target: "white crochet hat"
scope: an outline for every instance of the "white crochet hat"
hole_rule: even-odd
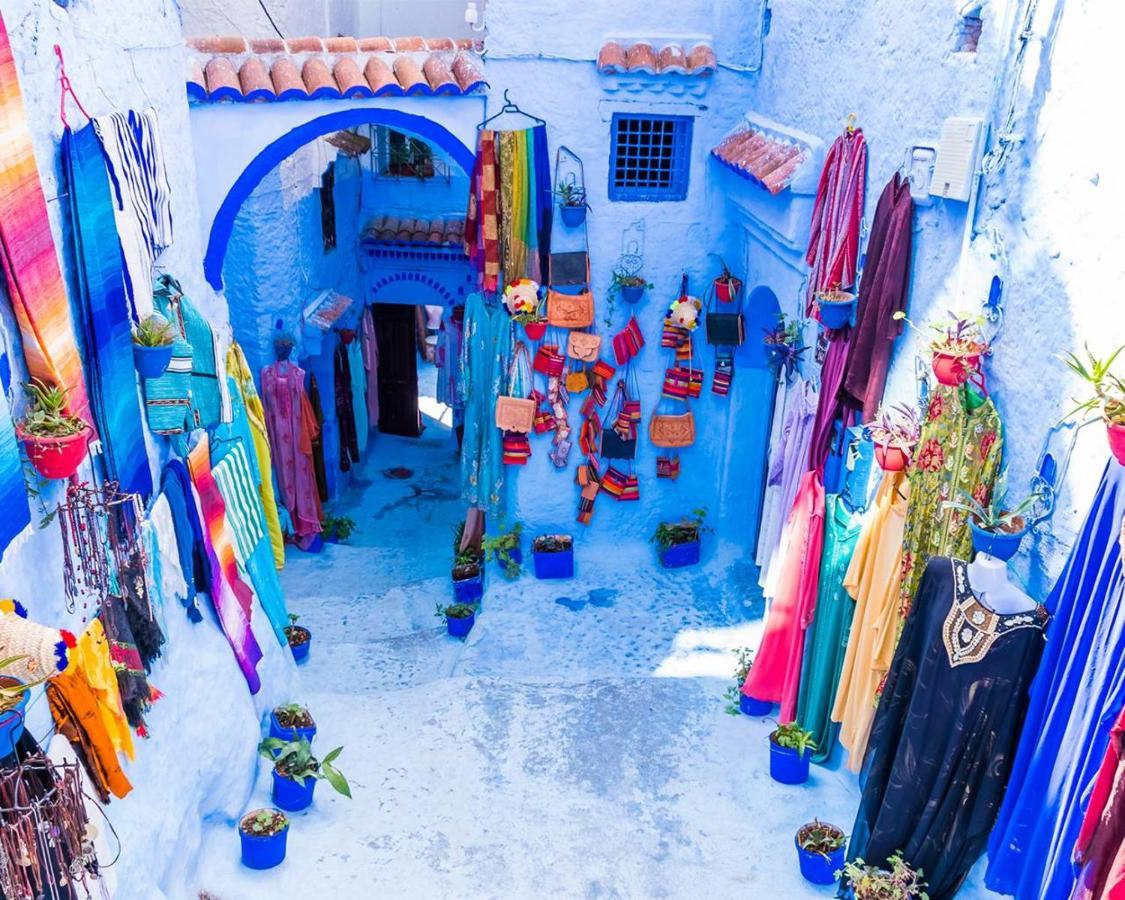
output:
[[[6,667],[3,673],[27,682],[37,681],[65,670],[69,662],[68,653],[76,644],[74,635],[68,631],[52,628],[28,620],[26,610],[17,600],[0,600],[0,659],[19,656],[24,658]]]

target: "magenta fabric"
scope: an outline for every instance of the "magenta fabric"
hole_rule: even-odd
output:
[[[806,261],[811,268],[807,291],[806,314],[811,314],[814,295],[818,291],[836,288],[849,288],[855,283],[861,221],[863,217],[867,151],[863,132],[858,129],[837,138],[827,153],[818,186],[812,219]]]
[[[288,361],[279,361],[265,367],[261,374],[261,390],[274,465],[282,500],[289,514],[296,537],[302,544],[321,532],[321,505],[313,466],[312,441],[319,433],[319,428],[305,389],[305,371]]]
[[[795,718],[805,634],[815,612],[824,530],[825,496],[819,473],[809,471],[802,478],[782,539],[783,559],[775,596],[770,606],[762,639],[741,692],[758,700],[780,703],[780,722],[791,722]]]
[[[841,388],[849,356],[851,339],[846,329],[831,340],[821,370],[821,385],[809,448],[808,469],[822,473],[831,450],[833,423],[840,417],[845,427],[851,425],[852,411],[842,400]]]

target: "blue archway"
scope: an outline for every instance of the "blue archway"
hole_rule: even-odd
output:
[[[423,138],[443,150],[467,173],[471,172],[475,159],[474,152],[446,128],[428,118],[391,109],[372,107],[359,107],[328,114],[308,121],[282,135],[260,151],[238,177],[223,200],[211,226],[204,261],[205,278],[217,290],[222,290],[222,267],[236,217],[243,203],[267,174],[277,165],[305,144],[323,135],[362,124],[382,125]]]

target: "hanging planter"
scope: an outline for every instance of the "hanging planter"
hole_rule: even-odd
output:
[[[946,325],[931,324],[928,334],[915,326],[902,311],[893,314],[893,320],[904,321],[917,332],[929,338],[932,355],[932,366],[936,379],[941,385],[953,387],[965,384],[974,372],[980,369],[980,359],[988,349],[981,327],[982,319],[963,319],[950,312],[950,320]]]
[[[837,872],[843,869],[845,860],[846,836],[841,829],[833,825],[816,820],[801,827],[795,835],[795,842],[801,875],[811,883],[819,885],[830,885],[835,883]]]
[[[455,603],[444,607],[439,604],[436,615],[444,621],[448,636],[460,638],[466,638],[474,626],[476,611],[475,606],[465,603]]]
[[[160,314],[153,314],[141,320],[132,332],[134,363],[139,375],[143,378],[150,379],[163,375],[171,361],[175,337],[171,324]]]
[[[555,171],[557,180],[554,192],[559,202],[563,224],[569,228],[575,228],[584,224],[588,209],[587,196],[584,184],[584,168],[580,158],[564,146],[560,146],[556,153]],[[564,153],[577,162],[577,172],[572,171],[563,178],[560,174],[560,163]]]
[[[686,518],[674,523],[661,522],[649,540],[657,547],[660,561],[665,568],[674,568],[690,566],[698,563],[700,559],[701,533],[708,530],[704,525],[706,510],[701,508],[694,511],[694,518]]]
[[[572,578],[574,574],[573,540],[571,535],[540,535],[533,540],[533,558],[535,575],[540,580]]]
[[[541,318],[537,316],[526,318],[521,321],[527,336],[531,341],[539,341],[543,339],[547,331],[548,323],[546,318]]]
[[[798,320],[789,318],[784,312],[777,315],[777,324],[771,329],[763,329],[764,334],[762,345],[767,364],[772,369],[780,373],[783,367],[789,372],[795,367],[801,355],[807,348],[802,343],[802,327]]]
[[[713,280],[715,295],[719,302],[726,303],[734,302],[738,298],[742,288],[743,282],[732,274],[723,261],[722,273]]]
[[[1004,561],[1010,560],[1016,553],[1028,529],[1027,523],[1022,516],[1018,516],[1005,526],[998,526],[996,530],[987,530],[978,525],[975,519],[970,520],[973,547],[974,553],[983,553]]]
[[[817,316],[822,325],[829,330],[835,330],[843,328],[852,323],[858,298],[853,294],[842,290],[822,291],[816,295],[817,309]]]
[[[241,860],[243,865],[252,869],[262,870],[276,867],[285,859],[289,820],[280,810],[264,808],[247,813],[240,821],[239,830],[241,845]]]
[[[1106,422],[1108,440],[1111,451],[1117,462],[1125,466],[1125,424],[1109,421]]]
[[[0,676],[0,740],[0,758],[7,757],[14,753],[17,744],[25,729],[25,714],[29,696],[27,686],[19,679],[9,676]],[[0,664],[15,661],[12,659],[0,660]]]
[[[1085,361],[1073,353],[1067,353],[1063,359],[1074,373],[1091,385],[1094,394],[1077,406],[1069,415],[1073,416],[1080,412],[1098,411],[1106,427],[1108,443],[1112,454],[1119,464],[1125,465],[1125,380],[1110,371],[1118,356],[1125,350],[1125,346],[1121,346],[1104,359],[1097,358],[1087,348]]]
[[[285,627],[284,631],[295,662],[302,663],[308,658],[311,647],[311,630],[295,624],[299,617],[290,613],[289,618],[291,624]]]
[[[273,782],[272,799],[276,806],[287,811],[300,811],[311,805],[317,780],[325,779],[340,794],[351,798],[350,787],[343,775],[332,765],[344,748],[338,747],[326,754],[322,762],[313,756],[309,742],[301,737],[294,741],[269,737],[258,744],[259,754],[271,762]]]
[[[958,353],[934,350],[932,361],[932,368],[939,383],[945,386],[959,386],[967,382],[973,371],[979,368],[981,353]]]
[[[646,290],[652,287],[643,275],[624,272],[616,269],[612,275],[611,290],[616,290],[624,301],[629,304],[634,305],[640,302]]]
[[[770,734],[770,776],[780,783],[793,785],[805,783],[808,778],[811,752],[817,748],[811,732],[801,728],[797,723],[789,723],[780,726]]]
[[[30,398],[30,405],[24,417],[16,424],[16,435],[23,444],[28,458],[41,476],[48,479],[65,479],[74,474],[85,457],[92,430],[83,420],[66,412],[67,401],[65,389],[48,385],[36,378],[24,387]]]
[[[452,570],[453,599],[456,604],[471,604],[479,602],[483,595],[483,565],[477,561],[454,566]]]
[[[880,468],[890,472],[903,471],[909,466],[910,460],[921,433],[921,426],[918,414],[914,407],[901,403],[889,407],[885,406],[880,408],[876,417],[873,421],[864,425],[865,433],[874,443],[874,456]]]
[[[303,738],[311,743],[317,732],[315,721],[306,707],[299,704],[287,704],[273,708],[270,719],[269,737],[292,741]]]
[[[982,503],[979,497],[962,489],[959,501],[945,501],[942,505],[942,510],[956,510],[965,514],[970,526],[974,551],[1007,561],[1018,551],[1020,544],[1029,527],[1025,516],[1037,503],[1039,496],[1033,492],[1016,505],[1009,507],[1007,503],[1007,471],[1000,472],[987,503]]]

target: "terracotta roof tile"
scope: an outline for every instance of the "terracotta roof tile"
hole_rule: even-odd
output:
[[[739,129],[725,138],[711,152],[714,157],[741,176],[758,184],[773,194],[781,193],[791,183],[802,165],[810,158],[809,148],[793,141],[779,139],[750,126]]]
[[[601,74],[619,74],[633,72],[656,74],[710,76],[718,66],[712,46],[702,43],[694,45],[689,50],[681,43],[655,43],[645,40],[628,41],[620,40],[607,40],[598,51],[597,68]]]
[[[373,220],[364,230],[363,239],[365,243],[398,246],[427,246],[432,247],[461,246],[464,234],[464,218],[450,218],[420,219],[390,215]]]
[[[340,37],[335,38],[301,37],[283,41],[277,38],[248,40],[240,37],[214,37],[189,40],[187,91],[190,100],[249,101],[444,94],[455,95],[473,92],[485,85],[482,63],[476,51],[484,45],[472,40],[372,37],[368,38]]]

